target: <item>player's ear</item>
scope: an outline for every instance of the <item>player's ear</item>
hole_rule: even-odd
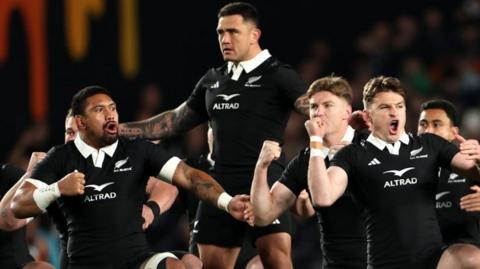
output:
[[[77,125],[79,130],[81,129],[85,129],[85,124],[84,120],[85,120],[83,116],[79,115],[75,115],[75,121]]]

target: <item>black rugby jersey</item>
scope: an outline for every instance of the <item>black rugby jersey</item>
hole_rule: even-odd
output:
[[[215,171],[222,172],[226,169],[230,172],[250,172],[254,169],[263,141],[268,139],[281,142],[283,138],[283,133],[290,113],[297,98],[304,94],[308,87],[291,67],[282,64],[271,56],[248,74],[243,74],[237,81],[233,80],[226,74],[227,64],[217,68],[212,68],[200,79],[187,102],[188,106],[203,116],[204,120],[211,120],[214,138],[212,159],[215,159]]]
[[[448,245],[456,243],[473,243],[480,247],[480,213],[468,212],[460,208],[460,198],[472,192],[469,188],[475,184],[474,180],[469,179],[445,169],[440,169],[439,174],[439,179],[436,196],[436,204],[437,214],[444,242],[448,244]]]
[[[106,154],[101,168],[93,166],[92,155],[84,158],[73,141],[53,148],[44,159],[34,170],[31,177],[49,184],[56,182],[75,170],[85,174],[85,195],[67,197],[63,196],[56,201],[66,218],[68,231],[68,255],[71,264],[84,265],[108,265],[118,268],[145,255],[148,251],[148,247],[142,227],[143,220],[141,215],[146,183],[149,176],[156,176],[164,165],[171,157],[159,146],[142,139],[130,140],[120,138],[112,157]]]
[[[29,254],[25,235],[26,231],[26,227],[23,227],[14,231],[4,231],[0,230],[0,268],[19,268],[26,263],[33,261],[33,257]],[[9,189],[24,175],[24,171],[10,165],[4,164],[0,166],[0,200],[4,196]]]
[[[366,268],[367,253],[366,244],[366,236],[365,227],[363,223],[363,211],[359,205],[354,201],[349,191],[347,191],[331,207],[315,208],[321,237],[321,244],[323,259],[323,268]],[[297,156],[292,159],[283,173],[279,181],[291,190],[297,197],[304,188],[308,191],[308,169],[310,152],[308,148],[301,151]],[[358,143],[360,139],[366,135],[356,132],[352,143]],[[327,157],[325,160],[327,167],[329,162]]]
[[[443,246],[440,230],[435,210],[435,200],[438,166],[449,168],[452,158],[458,151],[457,147],[436,135],[426,134],[419,136],[408,134],[409,141],[407,145],[402,143],[397,156],[381,150],[369,142],[364,141],[359,144],[352,144],[345,147],[337,153],[331,162],[331,166],[340,166],[348,175],[349,187],[356,199],[365,206],[366,212],[365,224],[367,232],[369,268],[426,268],[426,264]]]

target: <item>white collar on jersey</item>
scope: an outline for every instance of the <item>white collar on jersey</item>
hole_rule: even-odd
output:
[[[256,68],[269,58],[271,55],[267,49],[263,50],[259,53],[253,58],[252,59],[240,62],[238,65],[241,65],[243,69],[247,73],[251,72],[252,70]],[[229,61],[227,64],[227,73],[230,73],[231,69],[235,67],[234,63]]]
[[[393,145],[389,143],[388,143],[381,139],[370,134],[367,139],[368,143],[369,142],[382,151],[386,146],[389,152],[389,153],[395,155],[399,155],[399,151],[401,143],[403,143],[406,145],[410,144],[409,143],[409,137],[405,132],[400,135],[399,140],[394,143]]]
[[[77,135],[74,141],[74,144],[85,159],[92,155],[92,158],[94,166],[100,168],[102,167],[103,162],[105,155],[106,154],[112,157],[117,147],[118,143],[118,139],[113,143],[110,145],[103,147],[98,150],[97,150],[86,143],[80,138],[80,135]]]
[[[341,142],[352,142],[354,137],[355,131],[352,127],[348,125],[344,135],[342,139],[341,138]],[[329,159],[332,159],[337,151],[331,150],[329,148],[325,147],[321,149],[325,155],[328,155]]]

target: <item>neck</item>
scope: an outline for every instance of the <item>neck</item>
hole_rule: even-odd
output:
[[[101,143],[97,143],[87,135],[83,133],[79,133],[80,137],[84,142],[85,143],[90,146],[98,150],[103,146],[99,144]]]
[[[343,137],[345,136],[348,126],[347,124],[344,124],[336,132],[328,134],[325,134],[323,141],[324,146],[328,147],[329,148],[340,143]]]

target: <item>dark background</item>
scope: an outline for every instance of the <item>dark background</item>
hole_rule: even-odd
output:
[[[48,55],[49,96],[48,121],[51,127],[49,146],[63,142],[63,120],[72,95],[84,86],[95,84],[108,88],[114,95],[119,107],[121,121],[131,121],[136,110],[139,89],[149,83],[156,83],[162,87],[165,99],[164,108],[173,108],[186,99],[197,81],[209,67],[222,64],[215,31],[217,21],[216,12],[228,1],[138,1],[138,20],[140,44],[140,68],[137,76],[128,80],[119,70],[118,43],[119,1],[106,1],[104,16],[90,21],[90,40],[86,57],[78,62],[73,61],[66,51],[64,22],[65,16],[63,2],[51,0],[47,2],[46,28]],[[253,1],[260,13],[262,33],[261,46],[270,50],[271,54],[295,67],[306,54],[310,42],[318,37],[330,42],[332,51],[330,68],[327,73],[334,73],[349,77],[350,71],[349,59],[354,56],[353,42],[366,31],[373,21],[390,19],[399,14],[420,14],[427,6],[435,6],[447,12],[458,6],[462,1],[401,1]],[[3,95],[0,100],[1,134],[0,160],[4,160],[21,133],[33,122],[28,104],[28,57],[25,33],[20,14],[15,12],[10,24],[9,45],[9,55],[7,61],[0,64],[0,83]]]

